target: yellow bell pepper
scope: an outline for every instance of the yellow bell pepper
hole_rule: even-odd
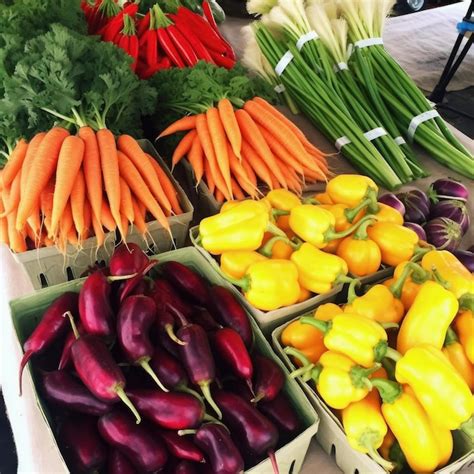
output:
[[[340,244],[343,240],[344,239],[337,239],[330,241],[324,248],[324,252],[334,254],[334,255],[337,254],[337,251]]]
[[[298,272],[296,266],[290,261],[286,260],[266,259],[268,260],[253,263],[248,268],[244,277],[240,279],[233,279],[224,274],[223,275],[228,281],[241,288],[247,300],[256,308],[265,311],[271,311],[283,307],[292,305],[296,303],[300,294],[300,287],[298,283]]]
[[[352,448],[365,454],[369,454],[369,456],[386,470],[391,471],[395,466],[381,457],[377,450],[382,444],[385,436],[388,430],[386,423],[381,412],[381,401],[376,390],[370,392],[364,399],[350,404],[342,410],[342,423],[349,443]]]
[[[392,462],[394,466],[393,472],[397,472],[403,468],[406,464],[406,459],[402,451],[398,442],[390,429],[389,428],[385,437],[382,444],[379,449],[379,452],[385,460]]]
[[[332,320],[336,315],[343,313],[343,309],[336,304],[332,303],[326,303],[321,305],[315,310],[314,314],[314,318],[326,321]]]
[[[459,339],[470,362],[474,364],[474,313],[470,310],[461,310],[457,316],[454,323]]]
[[[249,266],[255,262],[267,260],[267,258],[259,253],[254,251],[240,250],[235,250],[233,251],[228,251],[221,254],[220,259],[220,269],[228,276],[239,279],[243,278]]]
[[[351,281],[353,280],[347,277],[348,269],[346,262],[338,256],[327,253],[320,250],[308,243],[303,243],[300,248],[292,253],[291,260],[296,265],[299,275],[299,282],[301,286],[312,292],[320,294],[327,293],[337,284]]]
[[[321,204],[334,204],[334,203],[327,192],[323,192],[325,193],[319,193],[314,196],[315,201],[316,201]]]
[[[463,378],[472,392],[474,389],[474,365],[469,360],[456,334],[452,328],[448,328],[443,350],[442,351],[457,371]]]
[[[351,174],[341,174],[331,179],[326,186],[326,192],[334,203],[341,203],[353,207],[357,206],[361,208],[367,207],[370,212],[377,212],[378,208],[377,197],[378,188],[374,181],[366,176]]]
[[[474,277],[469,271],[451,252],[438,250],[432,250],[424,255],[421,263],[422,267],[429,271],[435,271],[444,280],[448,283],[450,291],[454,293],[458,299],[467,294],[474,298]]]
[[[259,250],[261,254],[269,258],[278,259],[290,259],[293,252],[299,245],[293,243],[286,237],[274,236],[263,245]]]
[[[230,209],[202,220],[199,226],[200,239],[200,243],[204,249],[213,254],[220,254],[226,251],[235,250],[257,250],[261,245],[266,230],[271,231],[276,234],[285,235],[283,232],[270,222],[270,215],[267,205],[259,201],[246,200],[233,205]]]
[[[357,230],[354,234],[343,239],[339,245],[337,251],[337,255],[345,260],[348,266],[349,272],[353,275],[360,277],[375,273],[380,267],[382,258],[380,249],[376,243],[368,237],[367,231],[367,227],[374,222],[371,220],[366,220]]]
[[[352,211],[347,205],[343,204],[333,204],[329,205],[325,204],[318,206],[327,210],[333,214],[335,218],[335,223],[334,227],[337,232],[341,232],[346,230],[351,227],[352,223],[358,222],[365,214],[365,210],[362,210],[355,214]]]
[[[291,229],[289,225],[289,214],[287,215],[283,215],[277,216],[276,221],[276,223],[277,227],[284,231],[288,238],[292,238],[294,236],[294,232]]]
[[[366,216],[357,223],[341,232],[335,232],[336,217],[330,211],[319,206],[308,204],[303,204],[293,208],[290,212],[289,224],[294,233],[302,239],[318,248],[323,248],[332,240],[344,237],[350,235],[353,231],[370,217]]]
[[[311,297],[312,295],[312,293],[308,290],[300,286],[300,293],[297,302],[298,303],[305,301]]]
[[[396,363],[395,374],[396,380],[400,383],[409,385],[429,417],[437,427],[451,430],[462,429],[472,436],[472,418],[474,411],[474,399],[467,384],[460,374],[456,371],[441,350],[433,346],[425,344],[410,348],[403,357]]]
[[[384,357],[399,357],[399,353],[388,347],[387,339],[387,333],[381,325],[373,320],[357,314],[351,313],[343,313],[334,317],[331,321],[323,321],[310,317],[304,316],[300,318],[301,323],[310,325],[318,329],[324,333],[324,344],[329,350],[341,353],[349,357],[358,364],[364,367],[371,367],[376,363],[380,362]]]
[[[353,283],[349,286],[348,295],[348,304],[345,305],[344,310],[345,313],[354,313],[368,318],[381,323],[392,323],[396,324],[400,322],[404,315],[404,310],[402,302],[393,295],[389,288],[383,285],[379,284],[373,286],[362,296],[357,297],[354,286],[358,282]]]
[[[324,337],[322,332],[317,329],[301,324],[299,320],[295,320],[286,326],[281,335],[281,341],[283,345],[292,347],[304,354],[309,361],[314,364],[318,362],[322,354],[327,351],[323,341]]]
[[[397,350],[403,354],[411,348],[420,344],[430,344],[441,350],[443,346],[447,330],[454,319],[457,313],[459,305],[454,294],[443,288],[439,283],[432,281],[427,281],[422,286],[413,304],[404,318],[399,331],[397,339]]]
[[[231,200],[223,203],[221,207],[219,212],[222,213],[223,213],[229,210],[242,201],[232,200]]]
[[[387,265],[395,266],[402,262],[410,260],[413,257],[428,251],[428,248],[422,248],[418,246],[419,238],[417,234],[412,230],[403,226],[389,222],[377,222],[368,228],[368,235],[380,248],[382,256],[382,262]]]
[[[371,382],[378,390],[382,399],[382,413],[390,429],[396,438],[411,469],[418,473],[432,473],[440,463],[442,457],[435,430],[427,414],[418,400],[413,394],[409,393],[398,383],[381,379],[376,379]]]
[[[379,209],[377,213],[375,213],[378,222],[388,222],[401,225],[405,222],[401,213],[395,209],[383,203],[378,203]]]
[[[283,189],[278,189],[270,191],[265,198],[270,204],[273,209],[288,211],[294,207],[301,204],[301,200],[297,195],[290,191]]]
[[[393,295],[402,302],[405,312],[409,310],[414,302],[417,295],[420,290],[423,283],[430,279],[430,273],[426,271],[420,266],[412,262],[402,262],[394,269],[394,278],[388,280],[384,282],[384,285],[389,287]]]
[[[370,368],[365,368],[358,365],[348,357],[342,354],[330,351],[323,352],[317,365],[313,364],[302,354],[297,350],[291,347],[287,347],[283,350],[286,354],[294,357],[300,361],[302,367],[289,374],[293,378],[301,376],[303,381],[313,380],[321,397],[330,408],[337,409],[344,409],[351,403],[361,400],[366,397],[371,388],[371,383],[368,376],[380,367],[379,363]]]

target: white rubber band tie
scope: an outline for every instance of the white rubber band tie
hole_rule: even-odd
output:
[[[412,118],[407,131],[408,137],[410,141],[413,141],[414,136],[417,129],[419,125],[426,121],[434,118],[439,117],[439,113],[433,109],[432,110],[426,111]]]
[[[401,145],[406,144],[406,143],[405,139],[401,136],[399,136],[394,138],[395,143],[400,146]]]
[[[374,38],[369,38],[360,40],[355,42],[354,46],[359,48],[363,48],[376,45],[383,45],[383,38],[379,37],[372,37]]]
[[[334,70],[336,73],[341,71],[343,70],[347,70],[348,68],[348,67],[347,63],[343,62],[341,62],[334,65]]]
[[[385,129],[381,127],[378,127],[364,133],[364,136],[370,141],[372,141],[382,136],[387,135],[387,133]]]
[[[340,151],[342,147],[352,142],[350,140],[347,136],[342,136],[337,139],[335,143],[335,146],[338,151]]]
[[[279,61],[275,67],[275,72],[278,76],[282,76],[281,75],[292,60],[295,56],[289,51],[287,51],[282,57]]]
[[[286,89],[284,85],[283,84],[279,84],[274,87],[275,92],[280,93],[286,92],[285,91]]]
[[[311,31],[301,36],[296,43],[297,48],[299,52],[305,44],[310,41],[314,39],[318,39],[319,38],[318,34],[314,31]]]

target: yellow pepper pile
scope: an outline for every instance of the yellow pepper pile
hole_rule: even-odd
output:
[[[282,331],[281,340],[285,353],[293,359],[298,367],[291,375],[313,383],[321,399],[333,410],[337,410],[351,447],[370,456],[385,469],[390,471],[405,464],[416,473],[430,473],[447,464],[453,452],[453,430],[461,430],[473,439],[474,433],[474,277],[450,252],[432,250],[424,254],[420,264],[408,261],[399,262],[394,272],[394,277],[383,284],[376,284],[358,296],[356,280],[350,284],[346,304],[340,306],[330,303],[319,306],[313,314],[305,315],[290,323]],[[385,374],[379,371],[382,364],[387,370]]]
[[[241,288],[249,302],[258,309],[268,311],[295,304],[312,296],[329,292],[338,284],[348,282],[354,277],[362,277],[376,272],[383,265],[396,265],[428,250],[419,246],[419,240],[416,233],[403,226],[403,217],[399,212],[377,201],[378,188],[370,178],[358,175],[339,175],[328,182],[325,192],[309,199],[303,200],[292,192],[282,189],[270,191],[261,201],[230,201],[223,205],[219,214],[203,219],[200,224],[198,242],[206,251],[220,259],[220,268],[226,278]]]

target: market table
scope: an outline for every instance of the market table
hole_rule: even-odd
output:
[[[1,244],[0,249],[1,270],[0,275],[0,314],[2,314],[2,324],[0,330],[0,345],[2,349],[0,361],[0,378],[8,414],[11,421],[18,452],[19,472],[42,472],[55,473],[64,472],[62,465],[56,462],[58,457],[50,455],[57,452],[55,446],[44,443],[45,424],[40,413],[36,408],[36,403],[33,393],[32,381],[29,372],[25,371],[23,385],[23,397],[18,397],[17,377],[19,361],[21,357],[21,349],[16,339],[11,321],[8,304],[10,300],[27,294],[33,291],[33,287],[22,267],[18,265],[6,247]],[[320,472],[327,474],[333,474],[341,472],[329,455],[324,453],[319,445],[313,440],[301,474]],[[438,178],[449,176],[464,182],[474,191],[473,182],[429,159],[425,153],[420,152],[421,162],[432,175],[413,184],[426,190],[429,183]],[[300,115],[291,117],[314,144],[323,150],[332,153],[336,152],[333,145],[318,131],[312,126],[306,118]],[[224,33],[234,45],[238,55],[242,50],[240,28],[248,21],[229,18],[222,27]],[[353,172],[354,170],[342,156],[335,156],[330,159],[331,169],[336,173]],[[474,153],[474,141],[455,129],[455,134],[468,149]],[[467,247],[474,243],[474,233],[472,225],[463,241],[463,247]],[[474,216],[474,202],[471,198],[469,205],[470,215]],[[390,43],[386,46],[396,55]],[[282,109],[288,116],[292,116],[286,108]],[[389,36],[393,39],[397,37],[392,31]],[[390,30],[390,19],[387,24],[387,30]],[[449,49],[450,44],[448,40],[445,47]],[[438,33],[434,30],[433,35]]]

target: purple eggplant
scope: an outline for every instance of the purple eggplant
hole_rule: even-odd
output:
[[[472,245],[466,250],[473,253],[474,253],[474,245]]]
[[[264,356],[256,355],[253,360],[255,375],[253,388],[254,388],[255,397],[252,401],[253,403],[257,403],[261,400],[270,401],[275,398],[283,387],[285,380],[284,374],[281,368],[272,360]]]
[[[178,321],[183,325],[187,324],[194,309],[180,296],[169,282],[163,279],[159,279],[155,281],[151,296],[154,300],[157,306],[158,311],[167,311]]]
[[[149,258],[137,244],[130,243],[126,245],[122,244],[116,248],[110,260],[109,264],[110,274],[114,276],[120,276],[131,275],[139,272],[149,263]]]
[[[291,436],[296,435],[301,426],[301,424],[296,413],[296,412],[287,398],[284,393],[279,393],[276,398],[270,401],[263,401],[258,404],[258,409],[274,423],[279,428],[280,432]]]
[[[156,321],[159,335],[166,335],[174,344],[184,345],[183,341],[178,338],[175,333],[176,319],[169,311],[165,310],[159,310],[156,314]]]
[[[166,430],[156,430],[165,444],[170,454],[179,459],[197,462],[204,462],[204,456],[202,452],[191,440],[184,436],[180,436],[176,431]]]
[[[445,179],[446,178],[441,178],[432,183],[428,191],[428,195],[430,199],[434,204],[441,200],[448,199],[453,199],[463,201],[467,201],[469,197],[469,191],[465,185],[460,182],[455,180],[451,178]]]
[[[456,250],[459,245],[462,238],[462,230],[460,225],[456,222],[450,219],[444,217],[441,217],[428,221],[424,227],[427,237],[427,241],[436,247],[436,248],[451,251]]]
[[[453,253],[458,259],[470,272],[474,272],[474,253],[473,251],[465,250],[455,250]]]
[[[411,190],[405,193],[401,193],[397,195],[398,199],[405,205],[405,212],[404,217],[405,221],[414,222],[412,223],[422,224],[428,220],[430,209],[430,203],[428,197],[424,192],[414,189],[416,190]]]
[[[422,226],[418,224],[410,222],[404,222],[403,226],[404,226],[414,231],[418,236],[420,240],[426,241],[427,239],[426,233]]]
[[[463,235],[466,233],[469,228],[470,224],[470,220],[468,210],[465,203],[463,201],[455,200],[442,200],[431,206],[430,218],[434,218],[443,217],[448,218],[458,223],[461,227]]]
[[[165,277],[187,297],[198,304],[204,306],[209,303],[209,299],[208,288],[206,282],[199,274],[188,267],[176,261],[171,261],[162,264],[161,269]]]
[[[403,203],[395,194],[391,193],[389,193],[382,195],[378,200],[378,202],[385,204],[395,209],[403,216],[404,216],[406,211]]]
[[[132,464],[125,455],[121,453],[118,449],[112,449],[110,453],[109,452],[107,474],[136,474],[137,472]]]

